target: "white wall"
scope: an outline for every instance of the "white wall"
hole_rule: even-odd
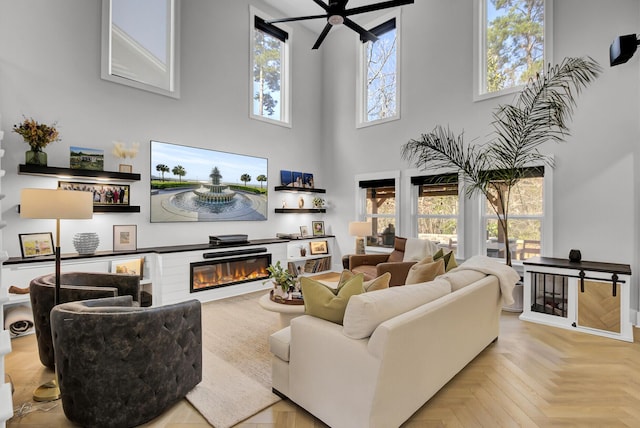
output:
[[[580,96],[571,129],[572,135],[566,143],[547,145],[544,150],[555,155],[554,188],[554,256],[565,258],[571,248],[581,248],[583,259],[631,264],[633,272],[638,273],[638,180],[636,173],[640,148],[639,113],[639,54],[623,65],[609,68],[608,47],[616,35],[640,32],[640,2],[633,0],[600,1],[596,0],[555,0],[554,17],[554,63],[568,56],[591,56],[604,67],[603,75]],[[325,42],[325,98],[332,101],[324,103],[328,146],[332,181],[329,186],[336,209],[328,216],[344,252],[353,251],[353,239],[347,235],[347,223],[355,217],[353,174],[405,169],[412,167],[400,158],[400,147],[409,140],[431,130],[437,124],[448,125],[455,131],[464,131],[467,142],[482,140],[489,130],[492,109],[499,103],[509,103],[512,96],[477,102],[472,101],[473,2],[468,0],[435,0],[418,2],[404,8],[402,19],[402,120],[362,129],[355,129],[355,100],[354,75],[356,71],[357,40],[349,30],[338,31]],[[634,309],[638,307],[638,290],[634,283],[632,300]]]
[[[131,205],[141,205],[141,214],[99,214],[90,221],[62,221],[62,252],[74,252],[71,240],[74,231],[98,231],[101,241],[99,250],[112,250],[112,224],[138,224],[138,247],[207,242],[210,234],[246,233],[253,239],[273,237],[278,231],[295,232],[301,224],[311,225],[311,218],[273,213],[273,208],[281,205],[282,195],[270,192],[268,221],[149,224],[149,139],[269,158],[269,187],[279,183],[279,170],[284,169],[315,173],[317,187],[325,187],[328,179],[319,168],[322,148],[320,54],[309,49],[316,37],[301,27],[293,33],[293,128],[280,127],[249,119],[249,0],[220,1],[192,0],[182,2],[181,51],[181,98],[177,100],[100,80],[101,0],[0,0],[0,127],[6,131],[3,146],[7,152],[1,163],[8,175],[2,180],[2,188],[7,197],[2,201],[3,217],[10,224],[3,231],[4,247],[11,256],[19,256],[18,233],[54,231],[53,221],[21,220],[14,209],[19,202],[19,189],[25,187],[56,187],[56,179],[17,175],[17,165],[24,163],[24,154],[28,147],[10,128],[25,115],[47,123],[57,121],[62,141],[53,143],[47,149],[49,166],[69,167],[69,145],[105,149],[105,170],[117,170],[117,160],[110,155],[113,140],[142,141],[140,154],[133,161],[134,171],[142,174],[142,181],[132,184]],[[272,12],[259,1],[251,1],[265,12]]]

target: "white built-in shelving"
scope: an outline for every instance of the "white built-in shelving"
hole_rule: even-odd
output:
[[[5,428],[7,420],[13,416],[13,407],[12,402],[11,385],[5,381],[5,371],[4,356],[11,352],[11,344],[9,332],[4,329],[4,303],[9,300],[7,289],[2,280],[2,274],[0,269],[0,320],[2,323],[2,329],[0,329],[0,427]],[[2,209],[0,202],[0,267],[4,261],[8,258],[7,252],[2,250],[2,228],[6,227],[6,222],[2,221],[1,217]],[[1,167],[1,160],[5,152],[2,148],[2,142],[4,133],[0,127],[0,201],[5,198],[1,191],[1,178],[5,176],[5,171]]]

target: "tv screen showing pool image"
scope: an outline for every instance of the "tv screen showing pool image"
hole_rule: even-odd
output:
[[[151,189],[150,222],[192,222],[215,221],[254,221],[267,220],[267,184],[268,162],[266,158],[244,155],[151,140],[150,150],[151,170],[150,185]]]

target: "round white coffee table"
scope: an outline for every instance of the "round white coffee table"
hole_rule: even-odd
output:
[[[262,308],[269,311],[280,313],[280,322],[281,328],[289,326],[291,319],[304,314],[305,308],[304,304],[299,305],[278,303],[271,300],[270,293],[268,293],[259,299],[259,303]]]

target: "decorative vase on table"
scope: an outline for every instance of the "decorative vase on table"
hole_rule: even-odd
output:
[[[99,237],[97,233],[91,232],[84,233],[76,233],[73,238],[73,244],[77,252],[81,255],[87,255],[94,254],[99,244]]]
[[[47,153],[40,150],[28,150],[25,154],[25,163],[28,165],[32,165],[47,166]]]

